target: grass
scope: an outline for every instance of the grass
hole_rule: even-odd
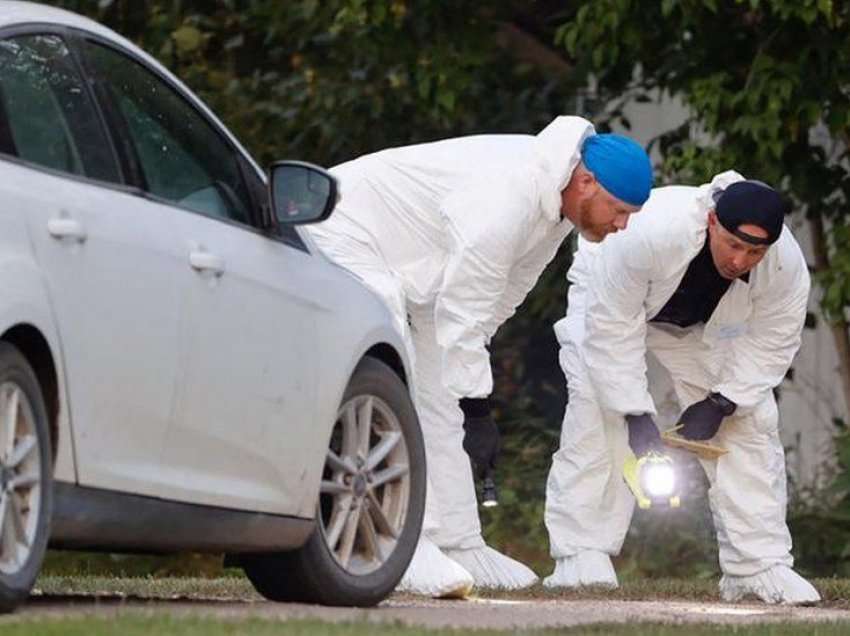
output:
[[[36,593],[54,596],[71,595],[179,599],[229,600],[262,600],[245,577],[233,576],[218,578],[183,578],[68,576],[41,576],[36,585]],[[666,600],[716,602],[720,600],[715,579],[635,579],[624,581],[619,589],[613,591],[589,589],[574,591],[549,591],[539,585],[523,590],[511,592],[481,591],[477,595],[483,598],[510,599],[557,599]],[[829,578],[812,581],[823,597],[822,607],[850,610],[850,579]]]
[[[42,576],[36,582],[35,593],[54,596],[76,595],[91,596],[116,596],[167,599],[242,600],[263,600],[246,577],[228,577],[211,579],[203,578],[79,576]]]
[[[664,578],[650,579],[626,579],[617,590],[584,589],[580,590],[547,590],[540,585],[513,592],[497,592],[485,591],[478,594],[485,598],[512,598],[525,599],[529,598],[574,600],[585,599],[600,599],[644,601],[665,600],[708,602],[720,602],[717,579],[694,579]],[[823,600],[819,607],[850,610],[850,579],[840,578],[810,579],[820,593]]]
[[[182,636],[265,635],[306,636],[388,636],[503,636],[506,632],[518,636],[602,636],[681,636],[683,627],[650,623],[612,624],[552,629],[471,630],[412,627],[396,623],[349,622],[331,623],[304,619],[277,621],[265,618],[213,618],[188,614],[172,615],[153,606],[123,608],[123,603],[117,606],[118,611],[103,617],[80,615],[63,617],[47,614],[30,617],[24,613],[0,619],[0,635],[5,636],[97,636],[109,634],[132,636],[149,634]],[[36,585],[37,594],[53,596],[76,596],[114,598],[255,601],[262,600],[245,577],[232,576],[212,579],[194,578],[55,576],[41,576]],[[504,593],[489,592],[478,594],[482,598],[568,600],[594,599],[633,600],[719,601],[716,580],[644,579],[627,581],[616,591],[592,590],[553,593],[539,586],[518,592]],[[711,636],[725,634],[740,636],[790,636],[803,633],[818,636],[843,636],[850,633],[850,622],[840,623],[796,623],[753,625],[686,625],[688,636]],[[850,609],[850,579],[820,579],[813,582],[824,597],[823,607]]]
[[[284,623],[259,619],[233,620],[217,620],[201,618],[153,617],[123,615],[118,617],[26,620],[14,621],[3,625],[2,636],[99,636],[103,635],[146,636],[150,634],[182,636],[282,636],[390,636],[460,636],[464,634],[479,636],[503,636],[507,632],[490,630],[429,629],[390,624],[384,625],[362,622],[330,624],[318,621],[293,620]],[[687,636],[709,636],[733,634],[737,636],[798,636],[803,628],[809,636],[845,636],[850,628],[850,624],[835,624],[738,626],[726,625],[707,626],[687,625]],[[510,630],[514,636],[682,636],[683,627],[672,625],[642,624],[638,625],[598,625],[590,627],[560,628],[556,630]]]

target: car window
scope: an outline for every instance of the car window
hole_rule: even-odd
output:
[[[140,63],[112,49],[93,42],[85,42],[86,56],[102,86],[108,93],[124,125],[123,134],[129,137],[129,145],[142,171],[146,191],[158,197],[209,216],[245,223],[250,223],[249,211],[253,204],[241,172],[236,152],[214,127],[170,86]]]
[[[118,169],[95,110],[63,38],[53,35],[27,35],[0,40],[0,151],[46,168],[112,182],[120,181]]]

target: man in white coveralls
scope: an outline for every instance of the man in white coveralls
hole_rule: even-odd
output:
[[[709,440],[729,452],[715,460],[700,460],[710,482],[709,499],[718,540],[722,598],[732,601],[752,593],[766,602],[803,603],[819,601],[817,590],[792,570],[791,539],[786,522],[786,472],[773,390],[782,380],[800,345],[810,285],[808,269],[798,244],[782,220],[791,207],[776,191],[761,182],[745,180],[736,172],[724,172],[702,187],[671,186],[656,189],[627,232],[596,246],[581,241],[568,277],[571,281],[567,313],[555,326],[569,394],[559,449],[555,454],[548,481],[545,518],[556,568],[544,582],[547,587],[618,586],[610,555],[618,555],[632,516],[634,500],[622,477],[623,462],[630,450],[639,457],[662,444],[653,417],[655,407],[648,391],[645,356],[650,351],[671,375],[680,409],[681,435],[690,440]]]
[[[497,328],[514,313],[573,226],[590,241],[600,241],[608,234],[626,228],[630,214],[639,210],[651,190],[652,169],[645,151],[630,139],[617,135],[596,135],[591,123],[579,117],[558,117],[538,135],[478,135],[385,150],[337,166],[330,171],[340,180],[341,200],[329,220],[308,229],[320,249],[331,259],[351,271],[387,303],[414,359],[416,405],[425,439],[429,481],[423,532],[413,559],[398,589],[433,596],[464,595],[474,586],[514,589],[534,584],[536,577],[528,567],[488,547],[482,540],[470,456],[478,472],[494,466],[499,442],[488,400],[493,385],[487,345]]]

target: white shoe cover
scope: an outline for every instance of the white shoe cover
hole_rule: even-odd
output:
[[[543,584],[547,588],[575,588],[587,586],[596,586],[614,590],[619,586],[616,574],[608,554],[593,550],[587,550],[571,556],[557,559],[553,574],[545,578]]]
[[[407,570],[396,588],[396,592],[403,592],[437,598],[464,598],[470,593],[475,582],[472,575],[460,565],[442,553],[438,547],[422,535]]]
[[[724,575],[721,579],[719,586],[721,595],[724,601],[737,601],[748,595],[754,595],[766,603],[776,604],[776,603],[793,605],[815,603],[821,600],[820,595],[810,583],[786,565],[776,565],[753,576],[736,576]]]
[[[479,548],[461,549],[444,549],[444,553],[473,575],[476,587],[490,589],[514,590],[532,586],[537,582],[538,578],[533,571],[520,562],[500,553],[487,545]]]

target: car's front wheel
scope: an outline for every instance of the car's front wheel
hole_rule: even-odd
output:
[[[426,482],[424,445],[417,417],[407,388],[391,368],[376,359],[365,358],[358,366],[345,392],[332,433],[325,462],[317,511],[317,528],[305,546],[293,552],[246,556],[241,559],[246,573],[260,593],[271,600],[311,602],[333,605],[371,606],[381,601],[392,591],[404,573],[415,549],[423,519]]]
[[[28,362],[16,348],[5,342],[0,342],[0,612],[11,611],[26,599],[34,583],[45,554],[52,508],[52,455],[45,404],[39,384]]]

